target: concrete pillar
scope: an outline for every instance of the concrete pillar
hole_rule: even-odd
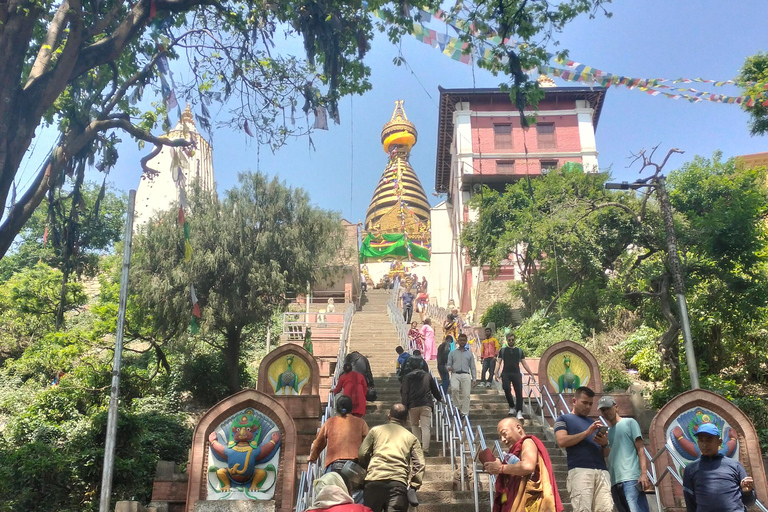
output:
[[[597,159],[598,153],[596,148],[596,144],[593,120],[594,109],[589,104],[587,100],[576,100],[576,109],[582,156],[582,164],[585,172],[598,172],[599,168]]]

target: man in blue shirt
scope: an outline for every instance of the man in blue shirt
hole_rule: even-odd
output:
[[[618,412],[618,407],[614,399],[608,395],[603,395],[596,405],[609,424],[608,437],[610,449],[609,454],[609,471],[612,485],[611,490],[614,502],[619,512],[649,512],[649,507],[646,496],[642,491],[651,490],[651,485],[647,475],[647,458],[644,452],[644,444],[639,424],[634,418],[622,418]]]
[[[712,423],[701,424],[695,433],[701,457],[685,467],[683,478],[683,488],[687,512],[742,512],[746,510],[745,505],[751,505],[756,499],[752,478],[748,476],[742,464],[719,453],[722,442],[718,428]]]
[[[408,287],[405,291],[400,298],[402,304],[403,310],[403,317],[406,324],[410,324],[412,315],[413,307],[413,302],[415,297]]]
[[[593,405],[595,393],[590,388],[582,386],[576,389],[572,401],[571,413],[562,415],[557,418],[554,425],[555,436],[558,446],[566,449],[568,472],[566,484],[570,497],[573,512],[613,512],[613,506],[610,487],[610,478],[604,458],[609,454],[607,430],[600,421],[594,421],[588,417]]]

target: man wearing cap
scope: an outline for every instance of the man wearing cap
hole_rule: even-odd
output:
[[[611,492],[614,502],[619,512],[649,512],[649,506],[645,495],[642,491],[650,490],[652,486],[647,476],[647,460],[644,453],[644,445],[639,424],[634,418],[622,418],[618,413],[618,408],[614,399],[610,395],[605,395],[598,400],[598,408],[610,426],[608,433],[608,441],[611,448],[608,457],[611,482]]]
[[[747,505],[753,504],[756,499],[752,478],[748,476],[742,464],[735,460],[727,457],[719,452],[722,442],[718,427],[711,423],[704,423],[698,427],[695,433],[701,457],[685,467],[683,478],[683,488],[687,512],[744,512]]]

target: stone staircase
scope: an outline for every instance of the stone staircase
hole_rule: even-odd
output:
[[[356,350],[368,357],[372,369],[379,400],[368,404],[365,419],[370,427],[387,422],[387,413],[392,404],[400,401],[400,385],[395,375],[397,336],[387,314],[387,292],[383,290],[368,290],[362,311],[357,312],[353,318],[349,350]],[[442,444],[435,441],[433,431],[433,439],[426,457],[426,471],[423,485],[418,494],[420,501],[419,512],[468,512],[474,510],[474,504],[471,480],[467,479],[469,491],[459,491],[459,473],[451,471],[449,454],[442,453]],[[481,427],[489,446],[497,439],[496,429],[498,421],[507,415],[509,409],[502,391],[478,387],[473,389],[469,417],[473,428]],[[565,453],[546,437],[542,426],[531,424],[530,420],[525,420],[525,431],[542,439],[548,450],[554,466],[556,480],[566,511],[571,510],[565,485],[567,470]],[[487,475],[481,473],[479,477],[480,495],[480,510],[486,512],[490,510]],[[434,361],[429,363],[436,376],[436,365]]]

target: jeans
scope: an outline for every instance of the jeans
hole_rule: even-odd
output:
[[[412,315],[413,309],[413,304],[411,303],[409,304],[405,304],[403,307],[403,317],[406,324],[410,324],[411,322]]]
[[[611,491],[615,505],[619,512],[649,512],[649,506],[647,500],[646,495],[638,490],[636,486],[637,480],[618,483],[612,486]]]
[[[382,481],[367,481],[364,490],[364,505],[369,508],[374,512],[407,512],[409,505],[407,497],[407,486],[401,482],[393,480],[384,480]]]
[[[432,410],[431,406],[420,406],[408,409],[412,432],[421,443],[424,452],[426,453],[429,449],[431,432]]]
[[[450,383],[450,375],[448,371],[443,367],[438,367],[438,372],[440,376],[440,385],[446,397],[448,396],[449,389]]]
[[[480,381],[483,382],[492,383],[495,369],[496,359],[492,357],[490,358],[486,358],[482,360],[482,364],[481,377]],[[485,378],[486,372],[488,370],[488,379]]]
[[[501,375],[502,385],[509,407],[513,409],[522,410],[524,403],[522,389],[522,373],[502,373]],[[514,386],[515,397],[512,396],[511,391],[511,386]],[[516,406],[515,396],[517,399],[517,408]]]

